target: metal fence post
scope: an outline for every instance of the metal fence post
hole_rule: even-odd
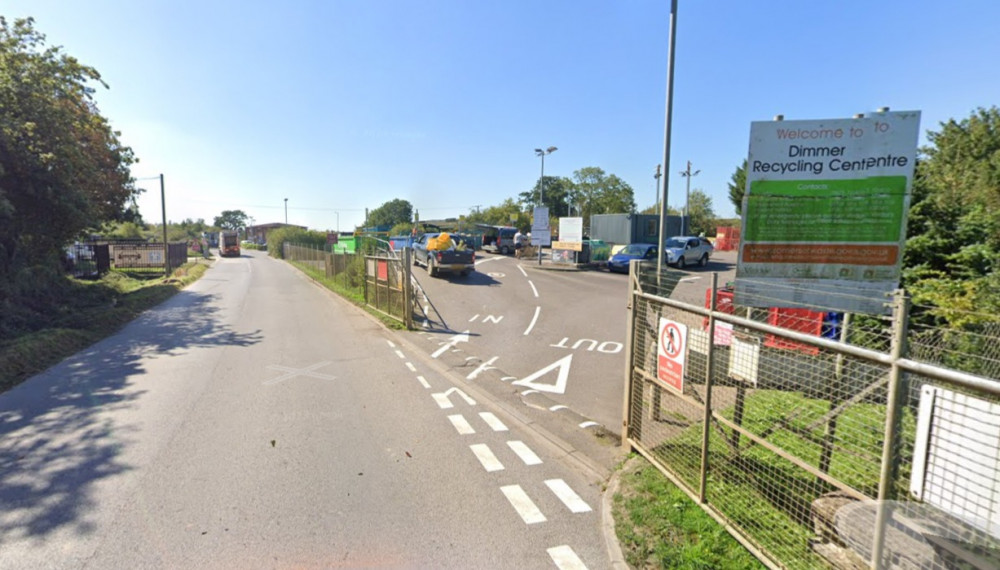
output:
[[[714,314],[717,308],[718,273],[713,271],[711,285],[710,312],[708,318],[708,332],[704,405],[702,444],[699,487],[699,502],[703,503],[707,502],[707,478],[709,458],[709,446],[712,412],[712,389],[715,321]]]
[[[901,288],[893,292],[893,332],[891,350],[892,363],[890,368],[887,395],[885,432],[877,502],[877,510],[872,547],[872,567],[878,570],[884,567],[883,554],[886,528],[891,515],[889,501],[893,498],[897,472],[895,465],[896,456],[899,449],[899,438],[902,402],[901,393],[903,371],[899,364],[900,360],[906,356],[909,307],[909,299]]]
[[[633,448],[629,442],[631,427],[630,419],[632,415],[632,397],[633,389],[634,341],[636,314],[635,300],[636,261],[630,262],[628,295],[626,307],[627,312],[626,319],[627,327],[625,343],[625,385],[623,403],[622,433],[621,444],[625,450],[631,452]]]
[[[402,256],[403,269],[402,274],[403,282],[402,286],[403,292],[403,298],[404,324],[408,330],[413,330],[413,295],[411,279],[411,273],[412,269],[411,262],[411,248],[403,247]]]

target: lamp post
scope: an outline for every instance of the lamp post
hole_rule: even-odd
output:
[[[669,28],[666,99],[664,135],[664,150],[663,169],[664,173],[669,171],[670,161],[672,114],[672,100],[674,77],[674,65],[677,17],[677,0],[671,0]],[[660,220],[658,242],[657,271],[659,276],[662,272],[665,255],[664,251],[669,191],[669,176],[663,176],[663,196],[659,211]]]
[[[285,223],[286,225],[288,224],[287,207],[288,198],[284,198],[285,219]]]
[[[541,172],[539,184],[540,193],[539,204],[540,206],[544,207],[544,159],[546,154],[550,154],[558,149],[554,146],[551,146],[543,150],[539,148],[534,149],[537,156],[541,157]],[[542,257],[542,247],[541,238],[539,238],[538,251],[538,259],[539,265],[541,265]],[[548,220],[545,220],[546,228],[548,225]]]
[[[689,208],[690,186],[690,181],[692,177],[699,174],[701,170],[691,171],[691,162],[687,161],[686,170],[679,173],[686,178],[686,199],[685,203],[684,216],[682,219],[682,228],[681,235],[686,235],[690,229],[689,224],[689,220],[690,212]]]
[[[656,169],[654,176],[656,186],[655,199],[656,211],[658,212],[659,208],[660,190],[660,179],[662,175],[661,172],[661,165],[657,164]]]
[[[336,219],[336,225],[338,237],[339,239],[339,211],[335,211]]]

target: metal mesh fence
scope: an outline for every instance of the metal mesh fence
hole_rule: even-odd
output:
[[[956,358],[981,375],[960,388],[943,374],[919,375],[905,370],[902,350],[903,306],[897,298],[893,316],[846,315],[825,306],[771,307],[768,295],[742,296],[743,304],[735,304],[732,289],[710,291],[718,306],[711,324],[708,310],[669,299],[683,273],[638,266],[633,274],[627,435],[629,442],[663,469],[770,565],[790,568],[869,567],[880,542],[882,567],[951,568],[973,556],[1000,566],[996,537],[1000,535],[1000,387],[994,354],[1000,337],[989,325],[958,333],[931,327],[912,327],[907,336],[915,360],[945,364]],[[676,343],[684,345],[677,358],[669,355]]]

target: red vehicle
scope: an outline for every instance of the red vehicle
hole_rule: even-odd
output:
[[[220,255],[224,257],[238,257],[241,255],[239,241],[239,237],[236,231],[227,230],[219,233],[219,247]]]

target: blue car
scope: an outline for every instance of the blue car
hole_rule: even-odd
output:
[[[657,257],[657,244],[635,243],[627,246],[612,256],[607,262],[607,269],[611,272],[623,272],[627,273],[629,270],[629,264],[631,260],[655,260]]]

